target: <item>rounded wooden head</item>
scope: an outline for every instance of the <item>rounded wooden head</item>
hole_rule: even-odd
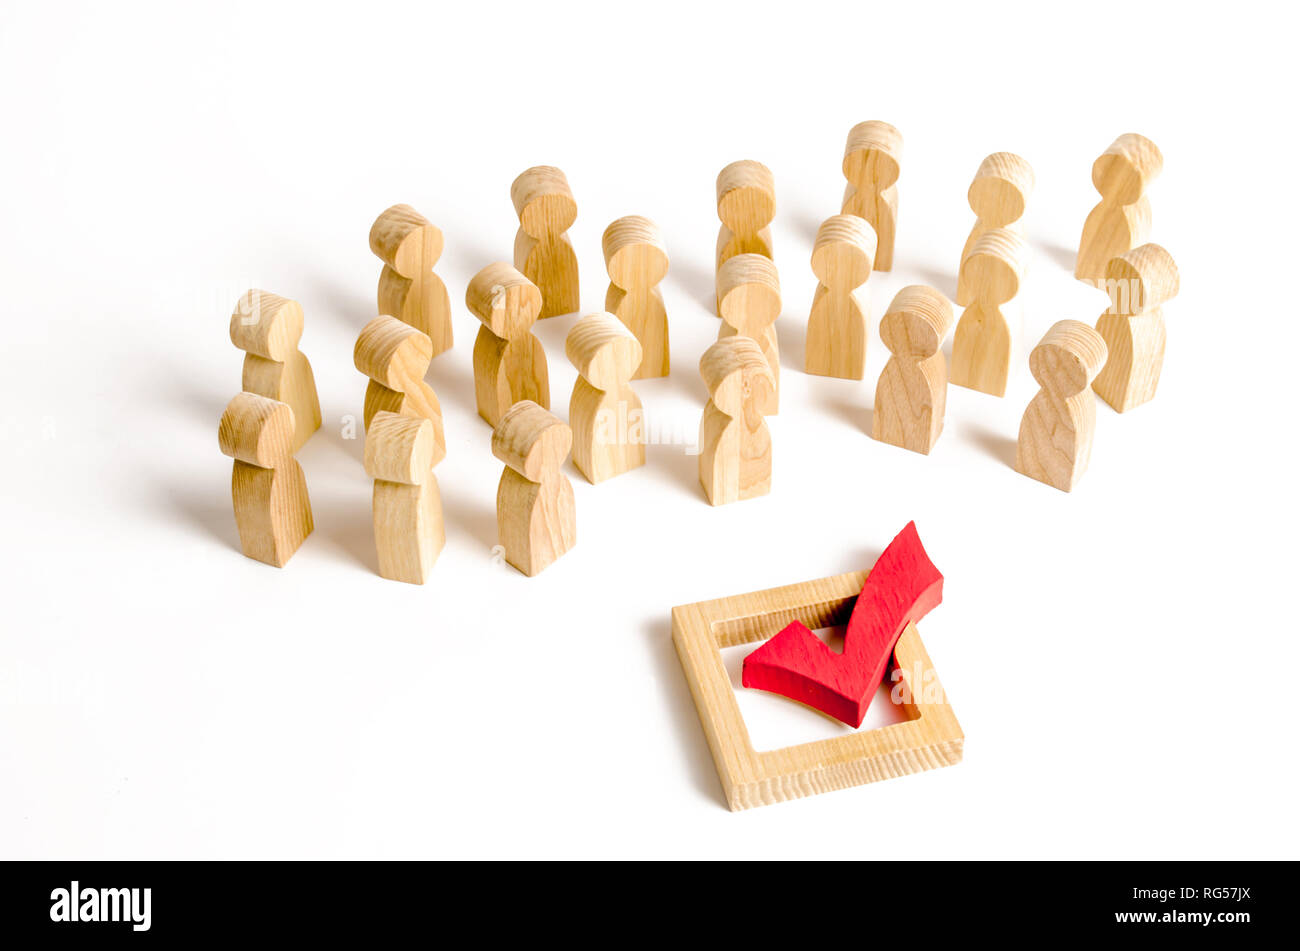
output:
[[[1043,388],[1062,397],[1077,395],[1087,389],[1105,364],[1107,356],[1107,347],[1101,335],[1091,326],[1075,320],[1062,320],[1053,325],[1030,354],[1030,368],[1035,378]]]
[[[987,156],[982,162],[968,190],[968,199],[970,206],[980,220],[992,227],[1000,227],[1019,220],[1024,214],[1028,197],[1035,186],[1034,172],[1028,162],[1020,156],[1007,152],[998,152]]]
[[[652,287],[664,279],[668,271],[669,261],[659,227],[651,219],[634,215],[620,218],[610,224],[603,234],[602,245],[607,271],[611,281],[620,288]]]
[[[597,388],[603,390],[616,389],[629,381],[641,363],[642,347],[634,334],[614,315],[604,312],[586,316],[577,321],[566,336],[565,351],[568,358],[584,379]]]
[[[470,280],[465,297],[467,308],[495,335],[504,339],[512,339],[527,333],[537,319],[542,307],[542,295],[540,289],[514,267],[504,262],[494,262],[481,270]]]
[[[370,321],[361,331],[354,347],[354,363],[357,369],[371,379],[390,389],[401,391],[410,380],[423,380],[432,359],[433,347],[430,338],[419,330],[392,316],[382,315]]]
[[[870,182],[878,189],[887,188],[895,183],[899,176],[902,151],[902,136],[898,129],[888,123],[876,119],[856,124],[849,132],[842,165],[843,175],[854,184]]]
[[[373,223],[369,236],[371,251],[401,275],[412,279],[423,269],[426,256],[434,263],[441,256],[444,241],[442,232],[411,206],[404,204],[397,204],[385,210]]]
[[[767,415],[775,410],[777,389],[771,368],[757,343],[747,336],[732,336],[717,341],[706,350],[700,361],[700,372],[714,404],[727,415],[737,417],[743,413],[745,405],[752,400],[759,413]]]
[[[735,234],[750,234],[756,232],[770,224],[775,215],[775,192],[772,172],[762,163],[752,160],[741,160],[730,164],[723,168],[717,177],[716,188],[718,215],[723,224]]]
[[[492,452],[502,462],[531,481],[538,482],[547,474],[559,471],[572,446],[572,432],[569,426],[533,401],[523,400],[510,407],[495,427],[492,438]]]
[[[260,357],[283,363],[297,348],[303,332],[304,317],[301,305],[296,301],[253,288],[242,295],[231,316],[230,325],[230,338],[237,348]]]
[[[577,207],[566,177],[560,169],[549,166],[538,166],[529,169],[519,175],[511,185],[511,197],[523,230],[533,238],[540,239],[566,231],[576,221]]]
[[[1130,204],[1136,202],[1162,169],[1163,159],[1160,150],[1152,141],[1137,133],[1126,133],[1115,140],[1111,145],[1093,164],[1092,179],[1095,187],[1102,195],[1122,204]]]
[[[923,359],[938,353],[953,323],[953,310],[948,298],[935,288],[923,285],[911,285],[903,288],[896,294],[881,322],[880,329],[882,340],[892,353]]]
[[[1160,306],[1178,294],[1180,281],[1178,269],[1171,255],[1160,245],[1148,242],[1108,261],[1105,275],[1107,288],[1112,297],[1112,312],[1133,315],[1145,312]]]
[[[841,214],[832,216],[822,223],[817,233],[811,263],[814,273],[823,285],[857,287],[864,283],[870,276],[877,246],[877,236],[871,225],[862,217]]]
[[[974,300],[991,304],[1000,304],[1009,301],[1019,293],[1023,273],[1026,250],[1024,242],[1017,232],[1004,228],[998,228],[986,232],[978,238],[961,265],[961,279],[970,287]]]
[[[723,320],[743,333],[754,335],[762,331],[777,319],[782,309],[777,269],[771,259],[759,254],[741,254],[727,259],[718,270],[717,289],[719,312]]]
[[[408,416],[381,410],[372,419],[366,435],[364,453],[365,472],[375,479],[414,485],[422,484],[429,479],[433,466],[440,460],[433,422],[425,417]]]
[[[274,468],[292,458],[293,453],[295,424],[293,411],[287,404],[248,392],[242,392],[229,402],[220,420],[218,436],[222,453],[243,462],[263,468]]]

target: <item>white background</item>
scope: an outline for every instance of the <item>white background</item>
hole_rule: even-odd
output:
[[[919,5],[920,4],[433,4],[282,7],[274,4],[6,5],[0,15],[0,221],[4,325],[0,692],[0,856],[61,858],[377,856],[1296,857],[1295,457],[1289,408],[1296,395],[1294,62],[1287,25],[1252,4]],[[651,446],[646,468],[593,488],[575,474],[579,545],[534,580],[494,562],[496,461],[473,405],[470,354],[477,323],[462,306],[469,277],[513,248],[512,178],[532,164],[561,165],[574,188],[584,310],[603,307],[602,229],[618,215],[646,213],[662,225],[673,266],[663,286],[672,332],[672,377],[637,384],[649,414],[664,427],[693,437],[705,398],[696,363],[718,328],[711,313],[716,171],[739,157],[764,160],[777,180],[776,257],[783,285],[781,414],[772,420],[775,483],[770,497],[717,509],[706,505],[682,445]],[[864,568],[910,518],[947,579],[944,602],[921,628],[968,740],[960,766],[730,815],[669,638],[671,606]],[[863,384],[804,376],[803,329],[815,284],[808,262],[817,223],[839,210],[845,133],[866,118],[891,120],[905,136],[896,267],[868,282],[877,318],[900,287],[921,281],[953,294],[958,255],[972,220],[965,189],[985,153],[1014,150],[1034,165],[1024,337],[1005,400],[952,387],[945,432],[930,458],[874,442],[868,435],[874,382],[887,355],[874,332]],[[1165,170],[1152,189],[1154,233],[1181,265],[1182,294],[1166,307],[1170,346],[1157,400],[1123,418],[1101,404],[1091,468],[1069,496],[1010,469],[1019,417],[1034,391],[1026,349],[1058,318],[1096,319],[1106,298],[1071,277],[1095,156],[1124,131],[1144,132],[1164,150]],[[342,438],[344,417],[359,416],[365,383],[350,358],[358,329],[374,315],[379,263],[366,244],[372,218],[402,200],[442,227],[457,344],[429,372],[445,411],[449,455],[439,469],[449,539],[428,585],[411,587],[377,577],[361,441]],[[326,423],[301,453],[318,527],[284,571],[240,555],[216,421],[239,386],[241,357],[226,335],[232,305],[250,285],[299,299]],[[743,698],[759,746],[827,735],[828,722],[779,698]],[[542,323],[556,411],[564,417],[575,373],[563,357],[564,317]]]

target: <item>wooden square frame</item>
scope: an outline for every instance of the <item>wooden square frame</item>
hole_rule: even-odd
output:
[[[910,720],[870,730],[765,752],[753,748],[720,653],[721,649],[768,639],[796,619],[812,630],[846,623],[868,573],[861,571],[725,598],[674,607],[671,615],[673,640],[711,750],[729,809],[739,810],[955,764],[962,759],[964,737],[915,626],[909,624],[895,647],[895,658],[910,695],[905,705]],[[913,682],[920,670],[922,683]]]

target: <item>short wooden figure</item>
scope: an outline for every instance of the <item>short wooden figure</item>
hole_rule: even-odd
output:
[[[1097,329],[1107,344],[1108,359],[1093,384],[1094,392],[1122,414],[1154,398],[1163,362],[1166,334],[1162,305],[1177,295],[1179,288],[1179,275],[1176,265],[1168,251],[1156,244],[1145,244],[1111,260],[1106,270],[1106,285],[1111,297],[1111,306],[1098,320]]]
[[[1118,138],[1095,162],[1092,169],[1092,182],[1102,198],[1086,218],[1080,241],[1075,273],[1079,280],[1098,282],[1104,279],[1108,261],[1140,245],[1151,231],[1151,206],[1144,193],[1162,169],[1163,158],[1155,143],[1137,133],[1126,133]]]
[[[1013,229],[1000,228],[987,231],[977,239],[961,265],[961,272],[972,299],[958,321],[952,348],[951,381],[955,384],[1000,397],[1004,395],[1008,379],[1013,345],[1012,322],[1019,322],[1019,293],[1022,282],[1026,250],[1022,237]]]
[[[716,181],[717,213],[721,223],[716,246],[715,268],[720,268],[725,261],[736,255],[750,253],[773,257],[773,248],[769,226],[775,215],[775,194],[773,173],[762,163],[752,160],[741,160],[728,165],[721,170]]]
[[[774,390],[767,415],[776,415],[779,398],[779,355],[778,340],[774,324],[781,311],[780,289],[776,266],[770,258],[756,254],[744,254],[729,258],[718,272],[719,311],[723,321],[719,331],[719,339],[740,335],[754,339],[770,367]]]
[[[931,451],[943,428],[947,382],[947,373],[942,344],[952,326],[953,312],[948,299],[935,288],[913,284],[898,291],[881,323],[881,338],[892,354],[878,380],[873,411],[873,438],[926,455]]]
[[[560,169],[547,166],[528,168],[511,185],[511,197],[520,222],[514,245],[514,266],[539,288],[543,301],[538,319],[576,312],[580,307],[577,257],[566,232],[576,220],[577,207],[566,177]]]
[[[222,453],[235,459],[232,476],[232,493],[235,516],[243,552],[246,556],[282,568],[314,528],[304,472],[293,455],[294,427],[293,411],[287,404],[248,392],[242,392],[231,400],[221,417],[218,436]]]
[[[1030,369],[1042,388],[1029,404],[1020,426],[1015,468],[1021,473],[1067,492],[1071,491],[1088,466],[1096,419],[1096,400],[1089,387],[1106,361],[1107,349],[1103,338],[1091,327],[1079,321],[1064,320],[1053,325],[1030,355]]]
[[[970,253],[978,239],[990,229],[1005,228],[1023,236],[1023,217],[1029,196],[1034,188],[1035,180],[1032,168],[1025,159],[1008,151],[989,154],[982,162],[968,190],[968,202],[977,217],[964,246],[959,263],[959,276],[956,303],[964,308],[973,301],[969,282],[961,276],[960,265]]]
[[[354,347],[354,364],[369,380],[365,396],[363,418],[367,431],[376,413],[385,411],[429,419],[433,425],[438,461],[445,455],[445,432],[440,404],[436,392],[423,380],[432,358],[432,344],[425,334],[392,316],[382,315],[370,321],[362,330]]]
[[[298,346],[304,327],[303,309],[298,302],[264,291],[248,290],[240,299],[230,319],[230,337],[235,346],[246,353],[242,374],[242,390],[285,403],[293,410],[295,425],[293,448],[295,454],[321,425],[321,413],[312,367]]]
[[[574,546],[576,539],[575,505],[572,486],[561,470],[572,444],[572,433],[569,427],[536,403],[525,399],[507,410],[492,433],[492,453],[506,464],[498,487],[497,510],[499,536],[507,562],[529,577],[536,575]]]
[[[393,315],[427,335],[431,340],[433,357],[453,348],[453,337],[449,296],[445,284],[433,271],[444,247],[443,233],[410,205],[397,204],[384,211],[373,224],[369,236],[370,248],[384,263],[378,286],[378,313]]]
[[[662,295],[656,285],[667,275],[669,261],[659,227],[650,219],[639,216],[627,216],[614,221],[604,232],[602,243],[606,266],[611,282],[606,294],[605,309],[624,323],[635,336],[641,347],[642,357],[632,379],[668,376],[669,372],[669,338],[668,323]]]
[[[443,453],[436,440],[432,422],[425,418],[382,411],[375,415],[366,436],[364,461],[366,471],[374,480],[372,507],[379,571],[384,578],[414,584],[424,584],[445,542],[445,536],[440,493],[432,469]]]
[[[700,361],[700,371],[710,395],[701,422],[699,441],[699,467],[700,481],[709,502],[715,506],[768,494],[771,484],[771,443],[769,430],[764,417],[772,412],[776,399],[776,387],[769,365],[757,343],[747,336],[733,336],[719,340],[706,350]]]
[[[894,126],[882,121],[873,120],[856,124],[848,134],[842,168],[848,182],[842,202],[842,213],[856,215],[865,219],[874,229],[877,239],[874,270],[886,273],[892,269],[898,207],[897,180],[899,176],[902,151],[902,135]]]
[[[645,430],[641,401],[628,384],[642,358],[641,346],[632,332],[610,313],[585,316],[575,324],[566,337],[566,354],[579,373],[570,401],[569,422],[573,432],[573,461],[589,482],[596,483],[645,464]]]
[[[476,401],[479,415],[495,427],[506,411],[517,402],[530,400],[547,409],[550,405],[547,361],[543,346],[531,331],[543,307],[542,293],[534,283],[509,264],[498,262],[486,266],[472,278],[466,292],[466,306],[483,324],[476,339],[473,354]]]
[[[864,379],[871,302],[864,286],[871,272],[876,248],[875,232],[866,220],[855,215],[836,215],[827,219],[818,230],[811,262],[819,283],[813,301],[808,322],[805,351],[805,370],[811,374],[855,380]]]

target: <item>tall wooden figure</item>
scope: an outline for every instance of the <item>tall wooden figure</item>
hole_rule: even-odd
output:
[[[968,202],[977,217],[963,248],[959,264],[959,276],[956,301],[962,307],[969,305],[973,299],[969,283],[961,274],[960,265],[967,257],[980,237],[988,231],[997,228],[1006,228],[1023,237],[1023,217],[1029,196],[1035,185],[1034,173],[1028,162],[1020,156],[1007,152],[989,154],[982,162],[968,190]]]
[[[432,423],[439,462],[445,452],[445,431],[440,404],[436,392],[423,380],[432,358],[432,344],[425,334],[392,316],[382,315],[370,321],[362,330],[354,347],[354,366],[370,379],[365,394],[363,418],[367,431],[377,413],[384,411],[428,419]]]
[[[930,452],[942,431],[946,401],[947,373],[942,344],[952,326],[953,312],[948,299],[935,288],[913,284],[899,291],[881,322],[881,338],[892,354],[878,380],[873,411],[873,438],[923,454]]]
[[[759,346],[770,368],[774,390],[767,415],[776,415],[779,398],[779,357],[778,340],[774,324],[781,311],[780,289],[776,266],[769,258],[756,254],[742,254],[727,260],[719,271],[718,278],[719,311],[723,321],[719,331],[719,340],[739,334],[753,339]]]
[[[1095,162],[1092,169],[1092,182],[1102,198],[1086,218],[1080,241],[1075,273],[1077,279],[1096,282],[1104,279],[1106,267],[1111,259],[1132,249],[1145,240],[1151,229],[1151,207],[1145,191],[1162,170],[1163,158],[1157,146],[1143,135],[1126,133],[1115,140]]]
[[[700,361],[700,371],[710,395],[701,422],[699,440],[699,477],[707,499],[714,506],[765,495],[771,487],[771,438],[765,419],[775,405],[776,389],[769,365],[758,345],[749,337],[733,336],[718,341],[706,350]]]
[[[641,346],[630,330],[611,314],[602,313],[584,317],[575,324],[566,337],[566,354],[579,373],[570,401],[569,422],[573,432],[573,461],[589,482],[596,483],[645,464],[645,432],[642,405],[638,397],[628,384],[642,358]]]
[[[871,272],[876,248],[876,237],[871,225],[857,215],[836,215],[827,219],[818,230],[811,262],[819,283],[812,304],[807,329],[805,352],[805,371],[811,374],[861,381],[865,372],[870,304],[865,284]]]
[[[518,401],[530,400],[545,408],[550,406],[548,368],[542,343],[530,332],[543,307],[542,293],[536,285],[516,269],[502,261],[481,269],[471,280],[466,292],[466,306],[483,324],[476,338],[473,355],[476,402],[479,415],[495,427],[506,411]]]
[[[321,425],[321,413],[313,372],[309,361],[298,347],[304,328],[303,310],[298,302],[265,291],[253,289],[246,292],[237,304],[230,321],[230,337],[235,346],[246,353],[242,373],[242,390],[285,403],[293,410],[295,425],[293,447],[295,454]]]
[[[614,221],[604,232],[602,243],[606,267],[611,281],[606,294],[605,309],[625,324],[636,337],[642,352],[641,362],[633,374],[633,379],[668,376],[669,372],[669,338],[668,323],[662,295],[656,285],[667,275],[669,262],[660,230],[654,222],[641,216],[627,216]]]
[[[514,266],[539,288],[543,301],[538,319],[571,313],[579,309],[579,283],[577,257],[566,232],[576,220],[577,207],[566,177],[559,168],[539,166],[525,170],[511,185],[511,197],[520,222],[514,245]]]
[[[1004,395],[1009,374],[1013,342],[1012,315],[1019,324],[1019,296],[1026,253],[1023,239],[1012,229],[1000,228],[987,231],[977,239],[961,265],[961,274],[972,298],[957,324],[952,351],[951,381],[955,384],[1000,397]]]
[[[716,181],[717,214],[721,222],[715,249],[715,274],[728,259],[742,254],[757,254],[773,258],[773,246],[769,226],[775,215],[775,195],[773,174],[764,164],[752,160],[741,160],[728,165],[721,170]]]
[[[874,270],[886,273],[892,269],[898,207],[897,180],[899,176],[903,142],[901,134],[895,127],[883,121],[872,120],[856,124],[848,134],[842,166],[843,173],[848,181],[842,203],[842,213],[856,215],[865,219],[874,229],[877,239]]]
[[[1121,414],[1147,402],[1155,396],[1163,361],[1166,333],[1162,305],[1177,295],[1179,288],[1179,273],[1171,255],[1161,246],[1148,243],[1115,258],[1107,265],[1106,282],[1111,298],[1111,306],[1099,319],[1096,328],[1107,344],[1108,359],[1093,384],[1095,392]]]
[[[561,469],[572,445],[572,433],[569,427],[536,403],[525,400],[509,408],[493,431],[492,453],[506,464],[498,487],[497,510],[499,536],[507,562],[529,577],[536,575],[569,550],[577,540],[573,488]]]
[[[1073,488],[1088,466],[1095,427],[1096,401],[1089,387],[1106,360],[1107,351],[1105,341],[1093,328],[1079,321],[1064,320],[1053,325],[1030,355],[1030,368],[1041,387],[1021,418],[1015,468],[1021,473],[1067,492]]]
[[[398,204],[387,209],[373,223],[369,236],[370,248],[384,263],[378,286],[378,313],[396,316],[428,336],[432,344],[432,355],[436,356],[452,348],[453,338],[449,297],[445,284],[433,271],[444,247],[443,233],[410,205]]]
[[[232,499],[243,553],[248,557],[282,568],[313,530],[313,519],[303,470],[293,455],[294,426],[293,411],[288,405],[253,393],[242,392],[231,400],[221,417],[218,434],[221,452],[235,459],[232,476]]]
[[[374,479],[372,507],[379,571],[384,578],[414,584],[424,584],[445,542],[445,536],[440,493],[432,469],[443,453],[436,441],[432,422],[427,419],[383,411],[376,414],[366,435],[364,461],[366,473]]]

